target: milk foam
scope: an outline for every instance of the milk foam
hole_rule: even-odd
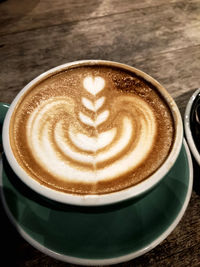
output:
[[[96,100],[95,99],[92,103],[89,99],[82,97],[82,104],[88,109],[95,112],[102,106],[105,100],[105,97],[102,97]]]
[[[39,165],[54,176],[62,180],[67,181],[90,183],[94,183],[118,177],[132,170],[145,160],[151,150],[157,132],[157,128],[155,116],[149,105],[143,99],[133,95],[125,96],[120,96],[115,100],[120,106],[121,100],[128,103],[134,108],[128,112],[124,111],[116,116],[116,121],[115,125],[107,130],[100,130],[99,126],[108,123],[112,110],[106,104],[106,98],[103,94],[105,88],[106,82],[101,76],[87,76],[83,81],[83,87],[85,91],[90,97],[85,97],[84,92],[80,93],[81,103],[84,108],[76,114],[75,110],[76,106],[75,99],[69,96],[55,97],[44,101],[33,111],[28,120],[27,127],[27,141],[33,156]],[[93,135],[86,134],[85,127],[89,127],[93,129]],[[66,124],[65,115],[70,118]],[[88,110],[90,113],[85,114],[84,109]],[[141,117],[137,121],[137,116]],[[94,116],[90,117],[91,112]],[[61,117],[60,113],[64,114]]]

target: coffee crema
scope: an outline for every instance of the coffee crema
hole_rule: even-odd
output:
[[[168,105],[155,87],[134,73],[121,68],[95,64],[91,65],[70,67],[45,78],[30,88],[20,99],[13,113],[10,124],[10,141],[12,150],[18,162],[28,175],[42,184],[53,189],[74,194],[103,194],[118,191],[137,184],[148,178],[161,166],[168,156],[173,145],[174,135],[174,121]]]

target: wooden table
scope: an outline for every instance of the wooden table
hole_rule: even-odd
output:
[[[64,63],[82,59],[104,59],[122,62],[136,67],[150,74],[164,85],[174,98],[179,106],[182,116],[184,113],[186,104],[192,94],[200,85],[200,0],[108,0],[41,0],[8,0],[0,2],[0,61],[1,65],[0,78],[0,101],[10,103],[21,88],[39,74],[50,68]],[[200,266],[200,186],[199,167],[194,163],[195,174],[192,197],[185,214],[181,221],[169,237],[154,249],[142,256],[129,262],[122,264],[122,266]],[[6,259],[8,264],[2,266],[72,266],[49,257],[35,249],[22,239],[10,223],[1,205],[1,258]]]

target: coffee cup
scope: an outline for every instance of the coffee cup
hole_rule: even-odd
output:
[[[125,200],[138,198],[151,191],[167,174],[174,164],[180,152],[183,138],[183,129],[181,116],[177,106],[171,96],[161,84],[145,73],[137,69],[127,65],[115,62],[100,60],[85,60],[65,64],[54,68],[45,72],[33,80],[22,89],[10,105],[3,124],[3,148],[9,164],[20,180],[33,190],[47,198],[61,203],[82,206],[97,206],[117,203]]]

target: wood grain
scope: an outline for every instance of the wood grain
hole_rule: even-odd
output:
[[[183,116],[187,102],[195,90],[200,87],[200,0],[194,0],[123,0],[89,0],[85,1],[79,0],[59,0],[55,1],[45,0],[41,1],[37,0],[7,0],[0,3],[0,60],[1,64],[0,77],[0,101],[10,103],[18,92],[33,78],[52,67],[68,62],[81,59],[102,59],[118,61],[138,68],[150,74],[166,87],[174,98]],[[179,224],[166,240],[148,253],[131,261],[116,266],[138,266],[145,267],[150,266],[191,267],[200,266],[200,168],[193,159],[194,167],[194,186],[191,200],[184,216]],[[42,253],[35,249],[22,239],[12,226],[6,216],[2,206],[0,206],[1,222],[1,229],[6,229],[1,236],[4,244],[3,257],[12,266],[76,266],[58,261]],[[11,251],[12,257],[6,257],[7,250]]]
[[[149,7],[148,12],[141,9],[126,13],[122,13],[109,16],[54,26],[2,36],[0,49],[1,55],[1,74],[0,92],[7,90],[7,94],[1,94],[1,101],[10,102],[21,88],[32,79],[36,76],[50,68],[64,63],[80,59],[107,59],[126,63],[139,68],[148,73],[160,81],[169,91],[175,95],[190,88],[196,88],[200,82],[199,70],[200,56],[200,20],[198,20],[200,13],[200,2],[192,2],[189,4],[181,5],[177,3],[166,6]],[[173,14],[179,14],[176,18]]]
[[[59,0],[55,1],[43,0],[44,1],[34,0],[31,1],[27,0],[22,0],[18,1],[14,0],[10,0],[3,3],[0,7],[0,23],[2,26],[0,30],[0,34],[5,34],[39,28],[48,27],[54,25],[58,25],[63,24],[68,22],[72,22],[91,19],[94,18],[108,16],[112,14],[124,13],[125,12],[130,12],[134,10],[142,9],[146,12],[148,12],[149,7],[156,7],[162,5],[166,5],[166,0],[156,0],[152,1],[146,0],[142,1],[138,0],[124,0],[123,3],[119,0],[89,0],[85,1],[79,0],[74,1],[72,0]],[[180,0],[169,0],[167,5],[175,3],[179,3],[181,5],[185,5],[185,2]],[[193,0],[192,2],[198,2]]]

